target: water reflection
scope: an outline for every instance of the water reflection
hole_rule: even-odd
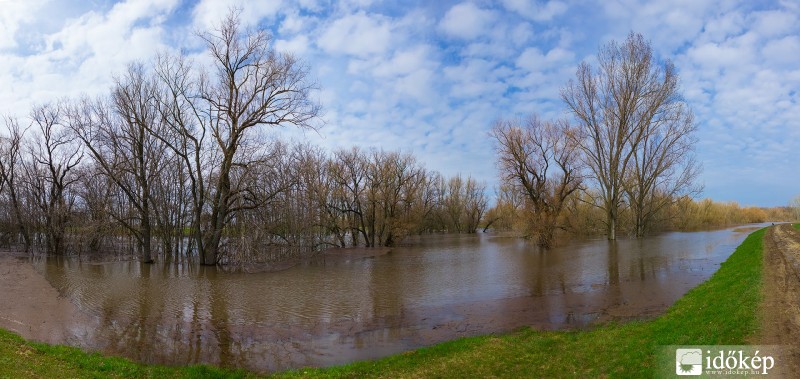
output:
[[[525,325],[546,329],[583,326],[597,320],[638,318],[658,314],[689,289],[707,278],[744,238],[748,231],[723,230],[706,232],[670,233],[641,240],[607,241],[603,239],[571,242],[545,252],[521,240],[488,235],[419,237],[383,256],[350,260],[314,261],[282,272],[253,274],[233,273],[181,263],[142,265],[133,261],[96,264],[51,258],[32,262],[62,294],[72,299],[89,317],[68,342],[151,363],[183,364],[200,362],[265,371],[310,365],[322,366],[381,356],[462,336],[506,331]]]

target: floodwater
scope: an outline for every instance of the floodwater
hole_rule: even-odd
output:
[[[348,259],[319,259],[283,271],[268,273],[236,273],[194,265],[161,264],[143,265],[136,262],[90,263],[50,258],[32,259],[33,266],[64,296],[72,301],[85,316],[69,328],[64,342],[149,363],[176,364],[205,363],[263,371],[271,371],[308,366],[323,366],[375,358],[463,336],[502,332],[525,326],[546,329],[574,328],[608,320],[623,320],[656,316],[691,288],[708,278],[754,228],[741,228],[713,231],[663,234],[640,240],[631,239],[612,242],[601,239],[568,242],[546,252],[520,239],[495,237],[490,234],[414,237],[384,256]]]

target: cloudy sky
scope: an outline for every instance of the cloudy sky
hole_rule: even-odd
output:
[[[800,192],[800,95],[800,4],[796,1],[618,0],[572,1],[504,0],[500,1],[261,0],[243,2],[243,22],[272,31],[275,48],[303,58],[320,90],[314,94],[324,107],[324,125],[318,133],[281,130],[275,133],[294,140],[308,140],[331,149],[355,145],[413,152],[426,166],[448,175],[469,174],[494,186],[497,182],[493,145],[486,132],[498,117],[522,116],[535,112],[550,119],[567,115],[558,94],[583,59],[591,61],[599,46],[611,40],[623,40],[630,31],[640,32],[651,41],[658,57],[672,59],[681,73],[683,94],[695,112],[699,128],[697,154],[703,166],[704,197],[761,206],[783,205]],[[196,52],[199,44],[194,31],[212,28],[236,1],[129,0],[117,2],[98,0],[0,0],[0,114],[26,116],[31,105],[63,97],[108,92],[113,75],[121,72],[130,60],[149,60],[159,50]]]

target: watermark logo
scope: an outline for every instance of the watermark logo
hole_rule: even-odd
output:
[[[703,370],[702,349],[676,349],[676,363],[675,374],[682,376],[697,376],[702,374]]]
[[[718,346],[664,346],[659,354],[659,377],[691,376],[700,377],[780,377],[785,375],[786,368],[781,365],[781,347],[764,345],[758,346],[746,346],[742,345],[728,346]]]

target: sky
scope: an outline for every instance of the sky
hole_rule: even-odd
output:
[[[247,27],[268,29],[275,49],[302,59],[318,89],[311,94],[324,108],[317,132],[280,128],[271,133],[293,141],[308,141],[331,150],[356,146],[413,153],[425,166],[449,176],[461,173],[485,182],[490,190],[498,183],[495,148],[488,134],[494,120],[536,114],[549,119],[569,117],[559,91],[574,75],[580,61],[592,62],[599,47],[612,40],[621,41],[633,30],[651,42],[657,58],[672,60],[679,72],[683,96],[694,111],[698,128],[696,154],[704,169],[697,181],[705,187],[701,197],[759,206],[783,206],[800,193],[800,95],[800,1],[615,0],[547,1],[527,0],[478,1],[282,0],[251,1],[105,0],[0,0],[0,114],[25,118],[32,106],[61,98],[109,93],[114,76],[123,72],[129,61],[149,62],[156,53],[165,51],[198,54],[202,45],[195,32],[213,29],[232,6],[242,7],[242,21]],[[202,62],[206,56],[197,54],[195,61]]]

